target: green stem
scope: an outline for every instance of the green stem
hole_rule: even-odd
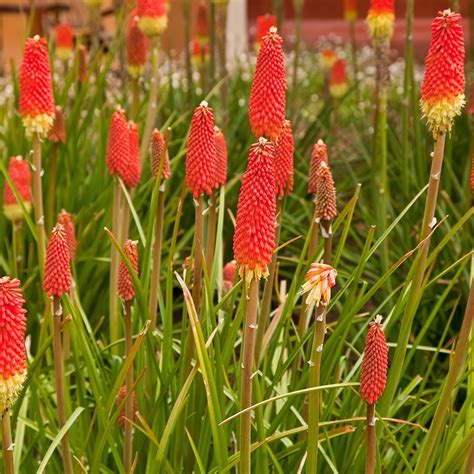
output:
[[[35,134],[33,137],[33,172],[32,187],[37,236],[37,246],[40,275],[43,276],[44,272],[44,267],[46,248],[46,239],[44,223],[43,197],[42,194],[42,172],[41,143],[39,137]]]
[[[57,177],[58,157],[58,144],[54,141],[51,146],[51,150],[49,162],[48,182],[48,186],[46,200],[46,224],[49,229],[53,227],[55,223],[55,198]]]
[[[201,292],[202,270],[203,264],[202,260],[203,244],[203,209],[204,201],[202,195],[195,200],[195,223],[194,246],[194,254],[192,271],[193,275],[193,282],[192,295],[197,314],[200,315],[200,296]]]
[[[217,196],[214,194],[209,197],[208,206],[209,204],[208,211],[207,233],[206,252],[206,268],[210,279],[214,260],[216,239],[217,217]]]
[[[367,451],[365,469],[365,474],[372,474],[375,472],[376,458],[376,443],[375,420],[375,404],[367,404]]]
[[[132,93],[132,101],[130,113],[130,117],[132,121],[136,121],[140,104],[140,90],[139,81],[138,77],[133,77],[131,81]]]
[[[132,466],[133,436],[133,428],[132,424],[133,416],[133,397],[132,393],[134,376],[133,371],[133,364],[132,364],[126,375],[126,389],[128,397],[125,406],[124,442],[124,466],[126,473],[130,473]],[[123,300],[125,335],[125,358],[129,357],[133,345],[132,334],[131,307],[131,300]]]
[[[10,418],[9,409],[2,414],[2,440],[3,456],[4,470],[5,474],[14,474],[14,468],[13,451],[14,447],[12,439]]]
[[[13,272],[15,277],[19,278],[21,273],[21,262],[23,257],[22,246],[22,235],[21,237],[22,221],[20,220],[16,220],[12,222],[12,247],[13,259],[12,266]]]

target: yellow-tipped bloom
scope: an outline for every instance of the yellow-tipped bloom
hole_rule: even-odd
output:
[[[393,35],[395,15],[394,12],[394,0],[371,0],[371,6],[368,12],[367,21],[370,36],[374,40],[390,40]]]
[[[320,304],[327,305],[331,298],[331,287],[335,286],[337,273],[332,266],[322,263],[312,263],[309,270],[306,275],[306,282],[302,285],[303,293],[309,293],[306,299],[306,303],[309,307],[314,305],[319,306]]]

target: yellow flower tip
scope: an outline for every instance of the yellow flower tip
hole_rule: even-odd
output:
[[[303,284],[302,289],[303,294],[308,293],[306,300],[306,304],[309,306],[319,306],[321,303],[327,305],[331,298],[331,287],[335,286],[337,273],[332,266],[322,263],[312,263],[306,275],[306,282]]]
[[[450,132],[455,118],[456,116],[460,115],[466,101],[464,93],[458,95],[453,97],[446,97],[439,100],[433,101],[420,100],[420,107],[423,114],[423,118],[427,119],[429,130],[432,132],[435,139],[440,135],[444,133]]]
[[[102,0],[86,0],[85,2],[87,6],[92,7],[100,7],[102,4]]]
[[[8,219],[13,222],[16,221],[22,220],[24,218],[21,206],[18,204],[10,204],[4,206],[4,213],[7,218]],[[28,213],[31,211],[31,206],[32,208],[31,202],[24,202],[24,204],[25,208]]]
[[[252,270],[248,265],[241,265],[239,268],[239,276],[244,280],[247,287],[249,287],[253,279],[255,278],[259,281],[262,277],[267,280],[269,274],[267,266],[263,267],[259,264],[256,264]]]
[[[35,134],[37,134],[41,137],[45,137],[51,128],[53,124],[54,120],[54,113],[52,114],[41,114],[33,116],[27,115],[22,117],[22,122],[25,128],[26,134],[29,139]]]
[[[133,78],[138,78],[142,76],[144,70],[144,66],[142,65],[131,65],[129,64],[127,68],[130,76]]]
[[[166,28],[167,28],[168,20],[166,15],[159,17],[150,17],[144,16],[139,19],[139,26],[142,31],[145,35],[149,37],[162,35]]]
[[[395,15],[391,12],[383,12],[369,11],[367,18],[367,22],[369,30],[369,33],[372,39],[385,39],[389,40],[393,36]]]
[[[70,58],[72,54],[72,50],[70,48],[66,48],[58,47],[55,51],[56,57],[62,61],[68,61]]]
[[[329,88],[330,93],[332,97],[338,99],[345,95],[348,89],[348,84],[346,83],[342,83],[338,84],[331,84]]]
[[[0,378],[0,414],[5,413],[13,405],[22,389],[24,383],[26,379],[26,373],[27,375],[26,368],[24,371],[11,376],[5,380],[1,375]]]

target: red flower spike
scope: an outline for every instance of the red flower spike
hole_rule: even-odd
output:
[[[149,37],[161,35],[165,30],[168,22],[166,8],[163,0],[138,0],[137,5],[137,15],[139,18],[139,25],[144,34]]]
[[[135,291],[133,286],[132,279],[127,267],[123,261],[121,261],[119,266],[118,289],[118,295],[124,300],[130,301],[135,295]],[[130,260],[134,272],[138,275],[138,241],[127,240],[123,246],[123,252]]]
[[[346,61],[343,59],[339,59],[335,61],[332,67],[331,72],[329,89],[330,93],[333,98],[338,99],[345,95],[347,91],[348,87],[348,82],[346,68]]]
[[[216,151],[214,125],[214,120],[212,111],[205,100],[195,110],[192,120],[187,144],[186,161],[186,183],[195,199],[205,193],[211,195],[216,182]]]
[[[55,29],[55,40],[56,44],[55,51],[57,57],[63,61],[67,61],[71,56],[74,46],[74,34],[71,25],[68,23],[64,23],[56,26]]]
[[[191,43],[191,60],[193,64],[197,67],[199,67],[208,62],[209,58],[209,43],[205,43],[203,46],[200,42],[198,38],[194,38]]]
[[[329,167],[326,162],[322,161],[318,172],[317,179],[316,211],[317,218],[324,220],[331,220],[335,218],[337,214],[336,197],[336,191],[333,178]]]
[[[162,157],[165,144],[164,138],[161,132],[157,129],[152,131],[151,154],[151,160],[152,158],[151,166],[152,174],[155,178],[158,174],[159,168]],[[170,163],[168,151],[166,151],[162,167],[162,180],[170,179],[171,173]]]
[[[69,249],[68,238],[65,227],[58,223],[53,229],[46,253],[45,267],[43,287],[49,297],[56,296],[61,297],[63,293],[68,292],[71,287],[71,277],[70,262],[71,258]]]
[[[209,23],[207,6],[202,0],[198,5],[197,13],[196,30],[197,39],[202,46],[208,42],[209,36]]]
[[[25,301],[23,298],[19,280],[5,276],[0,279],[0,339],[1,343],[0,360],[0,414],[4,414],[13,404],[16,400],[26,378],[27,369],[26,364],[25,338],[26,326],[26,311],[23,307]]]
[[[388,349],[381,321],[381,316],[377,316],[374,322],[369,323],[369,329],[366,339],[364,356],[363,356],[361,376],[360,382],[362,399],[369,404],[375,404],[382,394],[386,384],[386,378],[388,362]]]
[[[136,14],[136,9],[131,15],[127,37],[127,54],[128,70],[130,75],[135,78],[141,76],[144,70],[147,61],[148,45],[148,39],[146,35],[144,35],[138,24],[139,18]]]
[[[31,187],[31,173],[29,163],[20,156],[10,158],[8,173],[27,211],[30,212],[32,206]],[[3,203],[4,213],[7,218],[12,221],[20,221],[23,217],[23,213],[20,205],[17,201],[13,192],[8,183],[5,183],[3,198]]]
[[[235,260],[239,266],[239,273],[248,286],[253,278],[259,279],[268,277],[268,270],[267,266],[271,261],[275,245],[275,220],[276,204],[275,200],[274,153],[274,145],[261,136],[258,142],[251,147],[246,171],[243,176],[238,201],[236,224],[233,243]]]
[[[438,13],[432,24],[432,37],[425,63],[426,67],[421,90],[421,97],[420,101],[421,109],[435,138],[439,135],[450,131],[455,117],[460,114],[465,102],[464,90],[465,86],[464,61],[465,52],[464,47],[464,37],[461,22],[461,15],[452,12],[448,9]]]
[[[24,54],[19,74],[19,109],[26,132],[27,136],[31,137],[34,134],[44,137],[52,126],[54,117],[54,102],[51,73],[48,54],[46,39],[35,36],[34,38],[30,38],[26,41]]]
[[[311,156],[310,166],[309,173],[308,194],[317,194],[318,189],[317,187],[318,183],[317,180],[319,169],[322,162],[326,162],[328,164],[327,148],[323,141],[320,138],[317,143],[314,145]]]
[[[79,80],[81,83],[85,83],[87,80],[87,64],[88,54],[87,49],[84,45],[80,45],[78,49],[78,53],[79,57],[78,61],[79,63],[79,72],[78,76]]]
[[[66,132],[65,119],[64,114],[60,106],[55,106],[55,114],[53,123],[52,127],[49,131],[48,135],[48,139],[52,142],[59,143],[57,142],[66,143]]]
[[[139,148],[140,148],[138,127],[136,123],[131,120],[128,125],[129,145],[129,155],[124,167],[119,167],[119,175],[127,188],[132,188],[137,186],[140,180],[141,170],[139,154],[140,153]]]
[[[77,249],[77,245],[74,225],[72,219],[71,214],[66,211],[67,210],[62,209],[60,213],[58,214],[58,218],[57,222],[63,226],[65,231],[70,253],[71,260],[75,259]]]
[[[285,117],[286,87],[285,69],[282,45],[283,40],[277,33],[276,27],[271,27],[268,35],[263,38],[262,46],[258,56],[251,91],[249,102],[249,118],[252,131],[257,137],[264,136],[275,142],[278,137]]]
[[[261,16],[257,16],[257,31],[255,41],[255,46],[258,53],[259,50],[264,36],[266,36],[269,32],[271,27],[277,27],[277,19],[275,15],[266,14]]]
[[[216,157],[216,187],[222,186],[226,184],[227,178],[227,146],[225,137],[221,129],[215,126],[215,135]]]
[[[369,30],[369,33],[372,39],[378,41],[389,41],[393,35],[395,15],[394,8],[394,0],[371,0],[371,6],[368,12],[367,18],[367,22]]]
[[[125,398],[127,394],[127,389],[125,385],[120,387],[120,388],[116,398],[116,405],[119,406]],[[125,407],[124,405],[117,419],[119,425],[123,430],[125,423]],[[137,409],[136,395],[134,391],[131,396],[132,397],[133,411],[133,421],[137,417],[135,416]]]
[[[294,149],[294,141],[292,133],[291,124],[290,120],[284,120],[280,135],[275,146],[274,156],[275,178],[275,185],[276,195],[282,198],[286,193],[290,193],[293,189],[294,171],[293,159]]]
[[[129,161],[130,150],[129,135],[129,131],[127,121],[124,110],[119,107],[118,106],[111,118],[108,141],[107,152],[107,164],[110,175],[120,174],[122,170],[126,167]]]
[[[357,0],[344,0],[344,15],[347,22],[352,23],[356,21],[358,15]]]

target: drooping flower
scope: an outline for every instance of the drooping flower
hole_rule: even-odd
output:
[[[24,205],[27,212],[30,212],[32,206],[31,187],[31,173],[29,163],[20,156],[10,158],[8,173]],[[18,221],[23,219],[23,213],[21,207],[8,183],[5,183],[3,198],[3,207],[5,216],[12,221]]]
[[[209,39],[209,26],[208,11],[207,6],[202,0],[198,5],[197,13],[196,18],[197,18],[196,25],[196,31],[197,39],[200,45],[204,46],[208,43]]]
[[[328,164],[324,161],[322,161],[318,172],[317,179],[316,211],[316,217],[322,220],[331,220],[335,218],[337,214],[336,199],[336,191],[333,178]]]
[[[55,29],[55,40],[56,44],[55,51],[56,55],[60,60],[67,61],[71,56],[73,51],[74,45],[74,34],[71,25],[68,23],[64,23],[56,26]]]
[[[211,195],[216,182],[216,150],[213,113],[207,102],[203,101],[195,110],[192,119],[190,131],[187,143],[186,160],[186,183],[195,199],[205,193]]]
[[[58,224],[61,224],[64,228],[70,253],[71,260],[75,259],[77,248],[77,243],[75,233],[74,223],[73,223],[71,214],[64,209],[62,209],[58,215],[58,221],[57,219]]]
[[[331,71],[333,66],[337,59],[337,53],[332,49],[326,49],[321,52],[321,53],[319,57],[319,61],[320,67],[323,73],[327,74]]]
[[[276,195],[282,198],[286,193],[290,193],[293,189],[294,171],[293,159],[294,149],[294,141],[292,133],[291,123],[288,119],[283,122],[282,129],[276,143],[274,153],[275,181],[275,187]]]
[[[127,389],[125,385],[120,387],[120,388],[116,398],[116,405],[118,406],[122,403],[125,398],[127,394]],[[126,420],[125,411],[125,405],[121,410],[117,420],[119,426],[123,429]],[[135,414],[137,410],[137,404],[135,390],[130,397],[132,397],[133,413],[133,420],[135,420]]]
[[[227,146],[225,137],[221,129],[215,126],[215,134],[216,156],[216,187],[225,185],[227,180]]]
[[[461,15],[453,12],[449,9],[439,12],[432,25],[432,37],[425,63],[426,67],[422,85],[420,103],[422,111],[435,138],[439,135],[450,131],[455,117],[460,114],[465,103],[464,44],[464,37],[461,22]]]
[[[121,261],[119,266],[118,289],[118,295],[124,300],[131,300],[135,296],[135,292],[131,276],[125,263]],[[138,276],[138,241],[127,240],[123,246],[124,255],[129,258],[133,270]]]
[[[171,176],[171,171],[168,150],[163,158],[163,151],[165,146],[165,142],[164,138],[162,134],[158,129],[154,129],[152,133],[152,138],[151,145],[152,149],[151,154],[151,166],[152,174],[155,178],[158,174],[159,168],[161,160],[164,158],[162,169],[162,179],[165,180]]]
[[[78,59],[79,67],[78,78],[81,83],[85,83],[87,80],[87,60],[88,56],[87,49],[85,45],[80,45],[78,49]]]
[[[306,281],[302,286],[303,294],[308,293],[306,300],[306,304],[310,307],[314,305],[319,306],[320,304],[327,305],[331,298],[331,289],[336,283],[337,272],[332,266],[322,263],[315,262],[310,265],[310,268],[305,277]]]
[[[194,66],[199,67],[205,64],[209,61],[209,43],[202,45],[196,37],[191,42],[191,61]]]
[[[252,131],[257,138],[263,136],[273,141],[277,139],[280,132],[285,115],[286,97],[286,88],[285,67],[282,46],[283,39],[279,36],[275,27],[271,27],[269,33],[263,37],[262,46],[258,55],[249,101],[249,120]]]
[[[118,174],[122,179],[122,173],[129,161],[130,149],[129,130],[126,116],[124,110],[119,107],[118,106],[111,118],[109,132],[107,150],[107,164],[110,175],[114,175]]]
[[[55,114],[53,123],[51,128],[48,133],[48,139],[52,142],[59,143],[57,142],[66,143],[66,130],[65,119],[63,111],[60,106],[55,106]]]
[[[141,171],[140,160],[139,156],[140,152],[139,133],[137,124],[130,120],[128,124],[129,144],[129,149],[130,151],[126,165],[121,171],[119,168],[119,173],[124,183],[129,189],[137,186],[140,180]]]
[[[276,16],[268,14],[264,14],[266,15],[257,16],[256,20],[257,24],[257,29],[255,41],[255,47],[257,52],[259,51],[264,36],[268,34],[271,28],[277,26],[277,20]]]
[[[329,89],[330,93],[333,98],[338,99],[345,95],[348,89],[348,82],[346,68],[346,61],[343,59],[337,59],[333,65],[331,71]]]
[[[357,7],[357,0],[344,0],[344,15],[347,22],[352,23],[356,21],[357,19],[358,14]]]
[[[139,18],[139,25],[144,34],[149,37],[161,35],[167,27],[168,21],[166,9],[163,0],[138,0],[137,5],[137,14]]]
[[[26,319],[26,311],[23,307],[25,301],[23,298],[19,280],[5,276],[0,278],[0,339],[1,343],[0,360],[0,414],[4,414],[13,404],[16,400],[21,390],[27,374],[25,345]]]
[[[262,137],[251,147],[246,171],[243,176],[238,200],[237,217],[234,235],[234,257],[238,264],[241,277],[249,284],[254,277],[258,279],[268,277],[268,265],[271,261],[275,245],[275,214],[276,210],[274,166],[273,161],[274,147],[271,142]]]
[[[367,17],[367,22],[369,30],[369,33],[372,39],[378,41],[380,40],[389,41],[393,35],[395,15],[394,6],[394,0],[371,0],[371,5]]]
[[[369,404],[374,404],[379,399],[383,392],[386,384],[387,369],[388,363],[388,348],[381,322],[382,318],[379,314],[374,321],[370,323],[368,333],[366,338],[364,355],[363,357],[360,384],[362,399]]]
[[[138,24],[139,18],[136,14],[136,10],[134,10],[131,15],[128,29],[127,40],[127,54],[128,72],[132,77],[136,78],[142,75],[147,61],[148,45],[148,37],[143,33]]]
[[[65,227],[58,223],[53,229],[49,243],[47,248],[45,264],[44,280],[43,284],[44,290],[50,297],[54,296],[61,297],[63,293],[67,293],[71,287],[71,277],[70,262],[71,258],[69,249],[68,238]]]
[[[30,38],[26,41],[24,54],[19,75],[19,109],[26,132],[27,136],[31,137],[34,134],[44,137],[52,126],[54,118],[54,102],[51,73],[46,40],[37,35],[33,38]]]
[[[309,172],[308,194],[317,194],[318,187],[318,174],[321,163],[324,162],[328,163],[327,148],[323,140],[319,139],[314,146],[312,151]]]

